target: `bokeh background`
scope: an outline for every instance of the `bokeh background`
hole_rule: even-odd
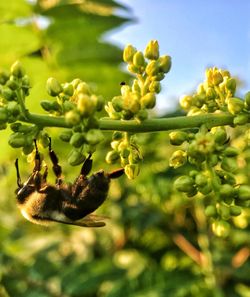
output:
[[[249,230],[249,213],[245,212],[232,222],[233,226],[229,238],[214,238],[204,215],[204,201],[186,198],[172,188],[173,179],[184,171],[169,168],[167,156],[175,149],[169,143],[167,133],[149,133],[137,136],[144,156],[139,177],[132,181],[123,177],[112,182],[109,198],[97,213],[110,216],[106,227],[98,229],[81,228],[56,224],[47,228],[31,224],[22,217],[16,207],[14,190],[16,186],[14,161],[17,156],[20,160],[21,174],[25,180],[33,168],[24,155],[8,146],[9,131],[1,131],[0,178],[1,193],[0,202],[0,297],[121,297],[206,296],[250,297]],[[90,83],[107,100],[120,93],[120,81],[129,82],[131,78],[122,62],[122,48],[129,42],[142,51],[150,39],[158,39],[161,53],[172,55],[173,67],[163,83],[163,92],[159,96],[155,115],[173,116],[178,114],[178,99],[181,94],[191,92],[203,80],[205,68],[209,66],[227,67],[239,82],[239,96],[249,89],[250,60],[249,55],[249,1],[202,1],[126,0],[120,1],[104,0],[75,1],[65,0],[10,0],[0,2],[0,69],[7,69],[19,58],[33,82],[31,92],[26,105],[34,112],[43,113],[38,101],[49,98],[45,90],[46,78],[53,76],[63,83],[78,77]],[[47,130],[53,137],[54,149],[58,154],[66,180],[73,181],[80,169],[68,166],[65,160],[70,149],[57,139],[58,129]],[[107,131],[105,140],[95,155],[94,170],[101,168],[111,171],[115,166],[106,165],[103,157],[109,149],[111,135]],[[240,129],[233,137],[240,142],[244,131]],[[240,173],[249,176],[249,165]],[[202,260],[202,255],[210,260],[206,263]],[[53,175],[48,177],[53,182]]]

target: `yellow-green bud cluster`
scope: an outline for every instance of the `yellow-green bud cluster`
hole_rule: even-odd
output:
[[[139,147],[134,136],[128,136],[128,134],[123,132],[115,131],[113,134],[112,140],[111,144],[112,150],[107,153],[106,158],[106,162],[110,164],[116,163],[116,162],[120,161],[121,165],[125,170],[125,174],[129,177],[127,178],[133,179],[138,176],[140,169],[139,165],[141,160],[141,155],[139,149]]]
[[[20,112],[19,106],[16,103],[21,96],[23,100],[23,98],[29,95],[30,84],[29,77],[25,73],[21,63],[18,61],[11,66],[10,72],[4,71],[0,72],[0,105],[5,108],[9,111],[8,118],[9,118],[8,122],[12,122],[18,120]],[[3,109],[2,112],[3,115]]]
[[[63,131],[60,135],[61,140],[65,142],[69,142],[73,148],[69,155],[68,161],[72,165],[79,165],[85,158],[87,153],[92,153],[95,149],[96,145],[103,140],[103,135],[99,128],[99,123],[95,113],[102,110],[104,106],[104,99],[94,93],[89,85],[79,79],[74,79],[73,82],[60,84],[55,78],[49,78],[46,87],[49,95],[56,98],[53,100],[44,100],[40,103],[44,110],[48,111],[50,114],[61,115],[65,116],[65,120],[73,129]]]
[[[238,157],[240,153],[240,149],[230,145],[226,129],[223,127],[215,127],[208,131],[206,127],[202,126],[196,134],[189,133],[182,131],[177,131],[171,132],[169,136],[171,144],[176,145],[183,145],[185,150],[179,149],[174,152],[170,158],[169,162],[171,167],[177,168],[186,164],[186,163],[192,166],[196,166],[197,170],[192,170],[187,174],[176,179],[174,185],[177,190],[184,193],[189,197],[197,195],[206,197],[206,202],[207,206],[204,213],[213,220],[212,231],[219,236],[226,236],[228,228],[223,229],[221,226],[230,226],[227,222],[231,217],[238,216],[242,213],[242,207],[249,205],[250,201],[250,186],[243,184],[239,184],[236,179],[235,175],[239,167],[238,162]]]
[[[131,45],[126,46],[123,53],[123,59],[128,65],[128,70],[132,73],[136,75],[136,77],[133,82],[132,86],[124,85],[121,86],[121,96],[115,96],[105,107],[105,108],[111,119],[121,119],[125,120],[136,119],[139,123],[148,118],[148,109],[154,108],[156,101],[156,95],[160,92],[161,88],[160,81],[164,78],[166,73],[171,69],[171,60],[170,56],[159,56],[159,46],[157,40],[153,40],[148,43],[144,52],[139,51]]]
[[[236,87],[236,79],[232,78],[229,72],[225,70],[219,69],[215,67],[206,70],[206,78],[204,82],[199,85],[196,92],[192,95],[185,95],[180,98],[180,104],[182,108],[188,112],[188,115],[193,115],[205,113],[209,113],[214,112],[218,110],[223,111],[228,111],[234,115],[238,114],[243,110],[244,106],[244,102],[240,99],[235,97]]]

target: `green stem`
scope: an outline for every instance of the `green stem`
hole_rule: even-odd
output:
[[[100,129],[102,130],[115,131],[113,130],[137,133],[152,132],[191,128],[199,127],[204,124],[209,128],[217,126],[232,125],[233,123],[233,116],[228,113],[222,113],[220,114],[208,114],[193,116],[183,116],[168,118],[149,119],[144,121],[143,123],[139,123],[134,120],[126,121],[118,120],[114,120],[107,118],[103,118],[99,120]],[[71,126],[66,122],[64,117],[59,117],[43,115],[31,113],[25,113],[23,120],[25,122],[32,123],[38,125],[42,127],[54,127],[71,128]],[[249,117],[249,123],[250,121],[250,115]]]

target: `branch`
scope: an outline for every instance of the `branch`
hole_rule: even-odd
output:
[[[99,120],[100,128],[102,130],[106,130],[115,131],[113,130],[138,133],[149,132],[166,131],[178,129],[192,128],[199,127],[205,124],[209,128],[217,126],[232,125],[234,116],[228,113],[222,113],[218,114],[208,114],[192,116],[182,116],[170,118],[165,118],[149,119],[139,123],[134,120],[125,121],[127,120],[112,120],[108,118],[103,118]],[[67,123],[63,117],[59,117],[42,115],[31,113],[22,121],[35,124],[39,126],[46,127],[56,127],[71,128],[72,126]],[[249,121],[250,123],[250,116]]]

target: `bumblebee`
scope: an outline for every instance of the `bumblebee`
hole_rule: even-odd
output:
[[[105,225],[103,221],[104,217],[91,214],[104,203],[107,197],[111,179],[120,177],[125,172],[122,168],[106,174],[102,169],[87,177],[92,168],[92,159],[91,154],[86,158],[83,164],[79,175],[75,180],[73,184],[65,183],[62,178],[62,169],[58,162],[58,158],[51,147],[51,139],[49,139],[49,154],[52,165],[53,171],[56,177],[55,185],[47,183],[48,168],[46,165],[44,172],[41,174],[41,160],[36,141],[35,142],[35,154],[34,167],[33,171],[26,182],[22,183],[19,171],[18,158],[15,162],[18,189],[16,190],[17,200],[17,204],[23,216],[32,223],[47,225],[51,222],[55,222],[86,227],[101,227]]]

